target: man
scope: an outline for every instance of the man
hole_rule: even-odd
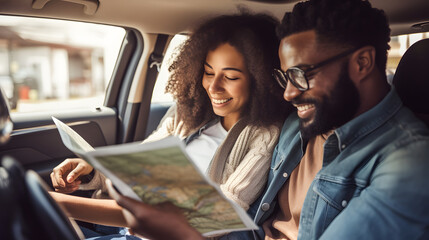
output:
[[[359,0],[310,0],[296,5],[291,13],[286,13],[278,32],[281,39],[279,54],[282,69],[273,71],[276,79],[285,90],[283,97],[297,108],[297,114],[292,114],[285,122],[279,142],[274,152],[267,188],[259,203],[253,205],[256,211],[255,222],[262,227],[256,234],[261,239],[422,239],[429,237],[429,191],[427,187],[426,173],[429,168],[429,130],[404,106],[393,88],[387,84],[385,72],[389,35],[390,31],[384,13],[371,7],[370,2]],[[133,229],[156,240],[158,233],[168,234],[169,239],[197,239],[201,237],[180,219],[167,212],[154,209],[142,204],[137,204],[129,199],[117,196],[118,203],[133,213],[130,217]],[[148,217],[157,214],[169,220],[170,232],[160,231],[161,225]]]
[[[279,50],[282,70],[275,70],[275,77],[286,87],[284,97],[296,107],[299,124],[291,116],[286,122],[273,158],[269,185],[254,221],[263,226],[267,239],[409,239],[416,239],[422,236],[429,225],[429,193],[425,186],[425,168],[429,166],[428,131],[401,102],[394,89],[390,90],[385,73],[389,36],[389,28],[383,12],[372,8],[369,2],[358,0],[317,0],[297,4],[292,13],[286,14],[278,31],[281,39]]]

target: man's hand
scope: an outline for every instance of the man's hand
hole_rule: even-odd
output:
[[[50,175],[53,186],[55,191],[63,193],[70,193],[75,191],[78,189],[81,182],[78,178],[81,176],[88,175],[93,170],[92,166],[82,159],[78,158],[70,158],[72,159],[67,159],[53,169],[53,171]]]
[[[131,231],[151,240],[161,240],[165,239],[178,240],[187,239],[185,240],[204,239],[201,234],[189,225],[181,210],[177,207],[170,203],[164,203],[154,206],[143,203],[117,193],[115,189],[114,189],[110,180],[106,180],[107,187],[109,191],[110,196],[117,201],[118,205],[123,206],[123,214]]]

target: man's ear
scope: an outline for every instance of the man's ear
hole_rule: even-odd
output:
[[[361,48],[360,48],[353,53],[350,59],[350,75],[351,79],[354,79],[357,83],[361,81],[367,77],[368,75],[372,73],[375,67],[375,59],[376,51],[374,47],[372,46],[366,46]]]

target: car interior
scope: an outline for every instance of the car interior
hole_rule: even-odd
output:
[[[429,73],[426,69],[428,60],[429,62],[429,39],[424,39],[415,43],[409,48],[407,50],[399,63],[393,79],[393,84],[395,87],[405,106],[409,108],[423,121],[429,126],[429,107],[424,103],[428,102],[426,89],[427,89],[429,82]]]
[[[6,239],[30,239],[37,234],[45,239],[83,239],[82,235],[73,220],[68,219],[63,211],[45,192],[51,188],[49,175],[54,167],[67,158],[76,156],[63,145],[51,116],[56,117],[69,125],[94,147],[142,141],[156,128],[167,109],[173,104],[172,100],[161,102],[153,101],[155,97],[164,95],[163,86],[156,92],[158,82],[168,80],[168,74],[162,75],[163,68],[168,69],[167,53],[178,48],[169,49],[177,37],[185,37],[197,26],[211,17],[245,11],[253,13],[267,13],[281,20],[285,11],[290,11],[299,0],[167,0],[129,0],[115,1],[81,0],[0,0],[0,66],[0,74],[11,78],[14,82],[17,103],[8,112],[6,107],[14,97],[2,93],[0,108],[0,156],[2,164],[0,168],[0,206],[2,214],[0,221],[0,233],[5,233]],[[429,125],[429,109],[426,103],[429,78],[427,67],[429,60],[429,1],[425,0],[369,0],[373,6],[384,10],[389,20],[392,38],[388,64],[392,67],[388,74],[404,103]],[[88,83],[96,72],[97,61],[107,65],[108,52],[97,49],[97,42],[89,47],[88,43],[69,47],[60,42],[66,41],[58,35],[58,42],[51,39],[40,40],[46,31],[39,25],[21,27],[21,19],[28,19],[30,23],[37,20],[61,20],[59,29],[65,22],[102,25],[119,28],[122,32],[109,75],[104,71],[105,86],[102,90],[94,83]],[[73,97],[83,95],[88,84],[101,93],[102,100],[93,106],[84,100],[82,106],[66,107],[59,96]],[[53,74],[52,80],[46,81],[39,77],[30,78],[28,72],[35,69],[42,73],[62,69],[69,75],[70,83],[60,84],[55,78],[63,73]],[[41,57],[36,58],[34,54],[41,52],[70,66],[61,68]],[[99,32],[86,32],[75,26],[68,37],[103,33],[104,29]],[[36,111],[37,104],[45,104],[48,108]],[[78,69],[81,75],[75,77],[72,69]],[[26,56],[20,56],[25,52],[33,54],[33,58]],[[23,67],[26,60],[31,61],[28,68]],[[32,111],[20,111],[25,105]],[[37,81],[38,86],[34,87],[31,82]],[[58,29],[52,28],[53,37]],[[79,192],[85,197],[89,193]],[[64,91],[59,88],[67,85]],[[46,70],[46,66],[51,66],[50,70]],[[49,91],[56,94],[49,95]]]

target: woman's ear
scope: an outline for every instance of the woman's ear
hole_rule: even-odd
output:
[[[372,46],[366,46],[361,48],[360,48],[354,52],[350,59],[350,77],[357,82],[359,82],[364,79],[370,74],[371,74],[375,67],[375,57],[376,51],[374,47]]]

